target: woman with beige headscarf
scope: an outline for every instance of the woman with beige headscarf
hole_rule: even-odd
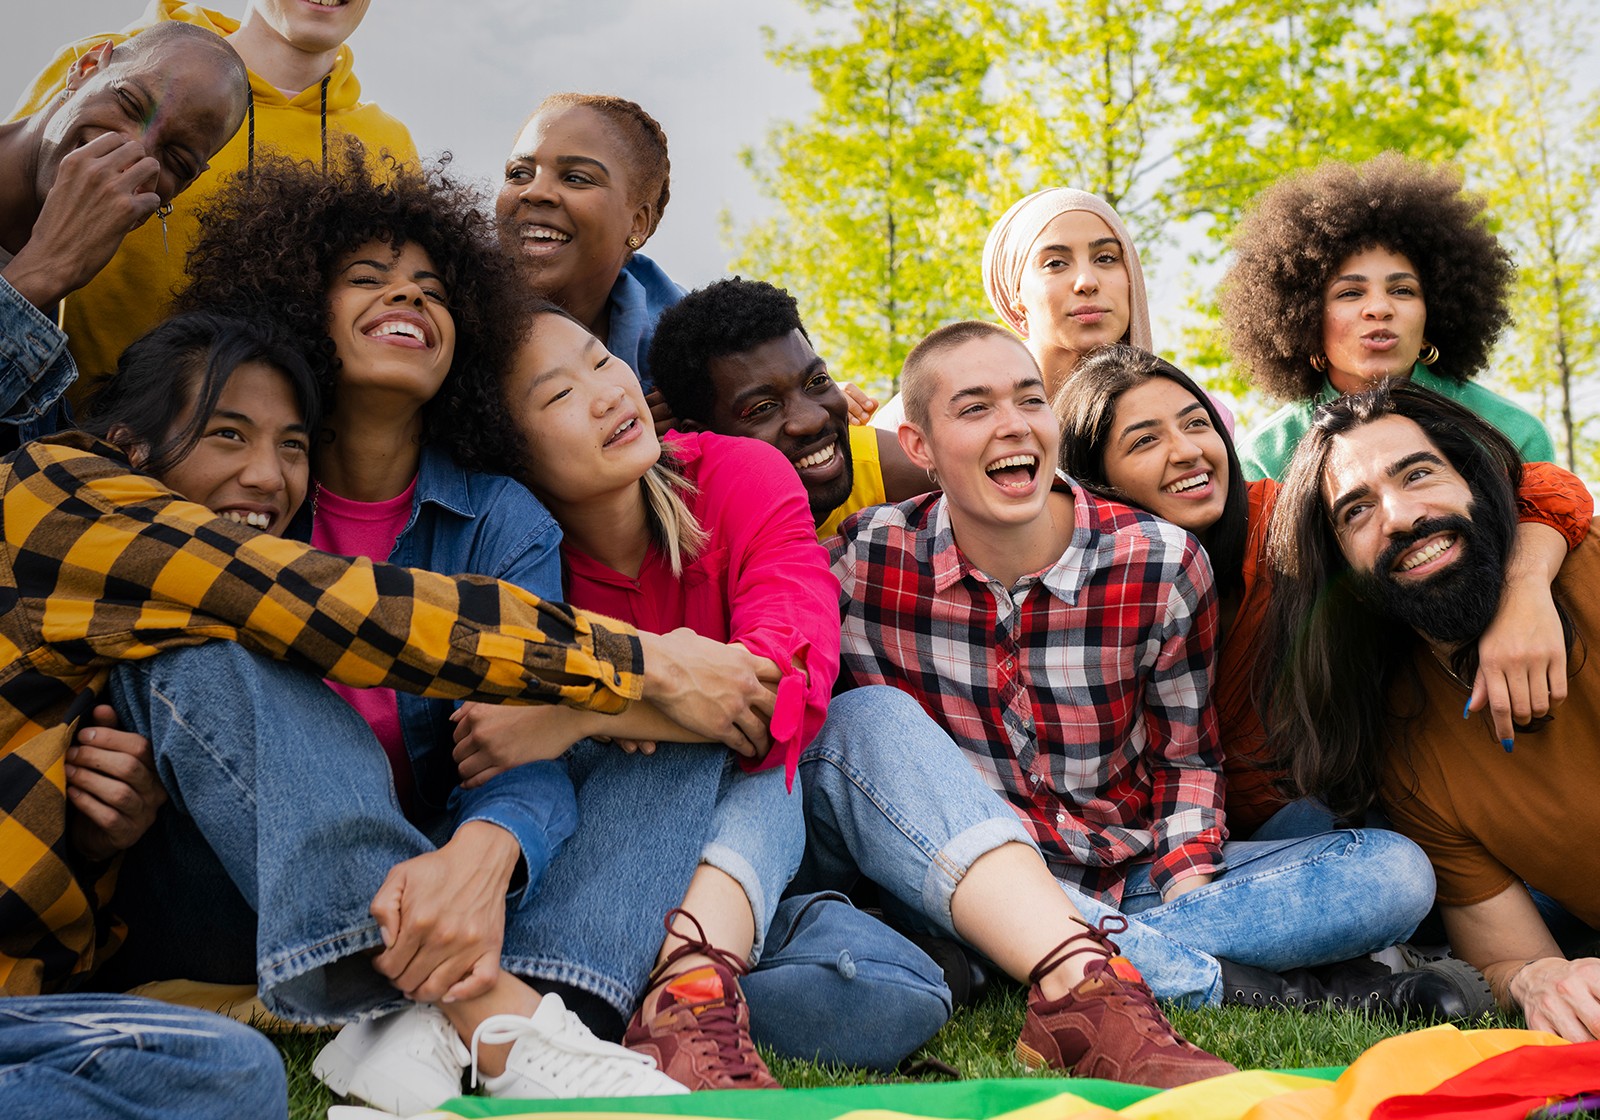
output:
[[[1069,188],[1049,188],[1032,193],[1013,204],[988,233],[981,270],[985,288],[998,317],[1020,336],[1042,370],[1047,390],[1052,397],[1083,354],[1101,345],[1121,341],[1151,351],[1152,340],[1143,273],[1134,242],[1113,207],[1093,194]],[[898,394],[872,418],[873,425],[893,430],[904,417]]]

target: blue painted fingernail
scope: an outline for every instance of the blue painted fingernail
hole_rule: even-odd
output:
[[[1501,739],[1501,743],[1506,753],[1513,753],[1514,740],[1510,738]]]
[[[1471,714],[1470,707],[1470,699],[1464,707],[1463,712],[1463,719],[1469,719]]]

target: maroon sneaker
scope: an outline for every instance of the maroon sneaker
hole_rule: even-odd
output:
[[[749,1032],[749,1010],[736,978],[748,971],[748,965],[731,954],[708,944],[699,922],[679,908],[666,915],[668,932],[684,940],[654,971],[648,984],[652,988],[664,975],[671,978],[637,1009],[623,1037],[623,1045],[654,1058],[661,1072],[691,1089],[781,1089],[757,1052]],[[708,957],[712,961],[675,975],[670,971],[673,964],[692,953]],[[672,917],[680,914],[694,924],[699,940],[691,940],[671,929]]]
[[[1126,919],[1110,915],[1096,927],[1074,935],[1044,957],[1031,973],[1027,1013],[1015,1053],[1030,1068],[1050,1067],[1072,1071],[1073,1075],[1167,1088],[1237,1071],[1234,1066],[1202,1050],[1180,1036],[1162,1014],[1141,976],[1106,937],[1107,927],[1115,921],[1123,924],[1110,932],[1126,930]],[[1086,952],[1096,957],[1085,966],[1085,979],[1058,1000],[1046,1000],[1039,986],[1040,978],[1069,958]]]

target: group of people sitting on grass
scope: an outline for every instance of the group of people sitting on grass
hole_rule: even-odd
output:
[[[138,25],[69,47],[0,131],[0,787],[0,1097],[15,1116],[97,1109],[132,1116],[283,1113],[285,1074],[270,1042],[228,1018],[123,993],[162,980],[251,985],[279,1018],[339,1028],[312,1067],[333,1092],[400,1113],[424,1111],[470,1087],[497,1097],[593,1097],[778,1086],[758,1052],[892,1069],[994,974],[1028,986],[1018,1058],[1078,1075],[1171,1087],[1234,1069],[1175,1033],[1160,1005],[1331,1008],[1415,1019],[1475,1017],[1498,1004],[1574,1041],[1600,1034],[1600,870],[1586,788],[1600,688],[1586,653],[1600,622],[1591,498],[1533,416],[1475,383],[1507,318],[1513,263],[1453,174],[1395,156],[1325,167],[1269,187],[1238,234],[1221,304],[1240,371],[1286,405],[1235,448],[1231,413],[1155,351],[1136,245],[1104,200],[1058,187],[1023,197],[992,228],[980,269],[998,320],[941,326],[912,349],[884,408],[834,379],[781,286],[733,277],[686,294],[642,254],[669,200],[666,136],[643,108],[615,96],[555,94],[517,132],[493,206],[443,168],[419,163],[402,126],[359,98],[345,41],[368,5],[252,2],[242,22],[158,0]],[[1453,955],[1427,960],[1396,951],[1437,908]]]

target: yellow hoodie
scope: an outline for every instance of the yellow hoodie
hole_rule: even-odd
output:
[[[174,201],[174,213],[167,219],[164,245],[162,223],[154,217],[125,239],[112,261],[92,282],[65,299],[61,319],[82,378],[71,395],[76,400],[91,377],[112,371],[125,346],[167,316],[176,290],[184,285],[183,263],[199,232],[194,213],[230,175],[247,167],[252,119],[248,120],[211,162],[211,167]],[[329,76],[290,99],[264,79],[251,72],[255,152],[271,148],[302,158],[322,160],[325,140],[344,133],[359,137],[375,160],[383,150],[406,162],[417,159],[415,146],[406,127],[375,104],[362,102],[349,45],[341,45]],[[13,121],[43,108],[64,86],[68,67],[84,51],[107,39],[119,43],[161,21],[179,21],[202,27],[225,37],[238,29],[240,21],[195,4],[169,0],[152,0],[142,17],[119,32],[89,36],[65,47],[26,90],[12,114]]]

